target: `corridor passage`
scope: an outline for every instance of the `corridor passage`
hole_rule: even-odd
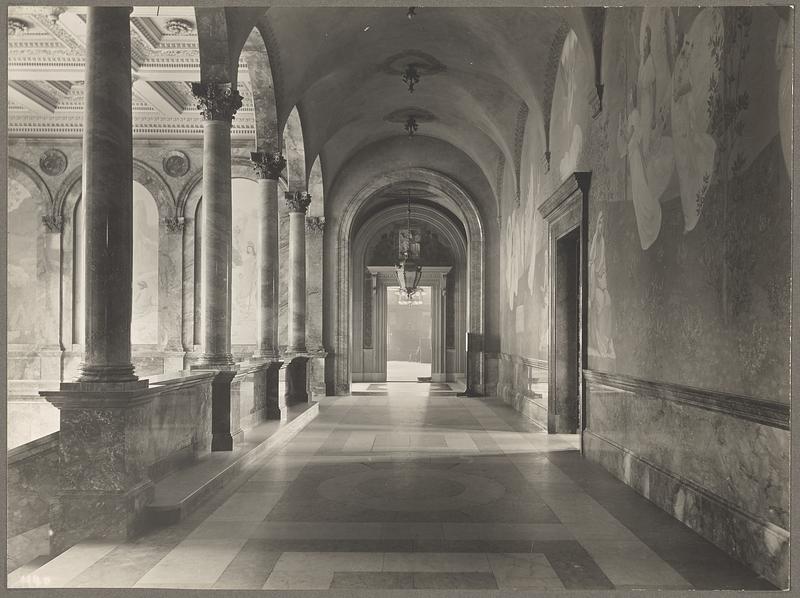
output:
[[[322,399],[320,416],[277,453],[257,463],[185,521],[126,544],[80,544],[39,569],[24,568],[11,575],[10,586],[286,589],[507,589],[532,590],[642,588],[689,589],[772,589],[771,585],[579,455],[577,436],[546,435],[500,401],[461,398],[446,384],[356,384],[352,396]]]

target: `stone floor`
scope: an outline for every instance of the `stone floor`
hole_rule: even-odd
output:
[[[580,458],[577,436],[546,435],[497,400],[458,399],[447,384],[359,384],[351,397],[323,399],[320,416],[275,455],[258,463],[185,521],[126,544],[81,544],[43,566],[39,561],[10,575],[9,586],[270,589],[501,589],[526,590],[597,589],[775,589],[767,583],[600,469]]]

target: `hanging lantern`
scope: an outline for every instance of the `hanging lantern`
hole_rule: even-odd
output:
[[[410,303],[414,295],[420,291],[419,284],[422,274],[422,266],[415,261],[411,255],[409,246],[401,253],[399,262],[396,265],[396,271],[399,287],[399,293],[406,296]],[[407,220],[407,233],[406,238],[410,242],[413,234],[411,228],[411,198],[409,189],[408,201]]]
[[[401,261],[396,265],[396,273],[400,290],[400,294],[406,296],[410,303],[414,296],[420,291],[419,284],[422,273],[422,266],[416,263],[413,259],[409,257],[408,251],[402,253]]]

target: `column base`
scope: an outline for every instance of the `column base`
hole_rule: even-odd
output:
[[[212,435],[211,452],[226,451],[232,451],[234,447],[242,442],[244,438],[244,433],[241,429],[237,432],[233,434],[226,432],[213,433]]]
[[[231,353],[221,354],[207,354],[205,353],[200,355],[196,362],[191,367],[191,369],[223,369],[235,365],[235,361]]]
[[[82,363],[79,368],[78,382],[87,382],[91,383],[100,382],[122,383],[129,382],[134,382],[138,380],[138,376],[134,375],[134,367],[131,363],[116,365],[91,365]]]
[[[154,484],[148,480],[123,493],[85,492],[67,492],[57,495],[50,507],[50,555],[55,556],[82,541],[90,539],[101,539],[105,541],[127,541],[145,530],[145,506],[154,499]]]
[[[281,362],[281,356],[279,351],[272,349],[270,350],[258,350],[254,352],[251,359],[255,361]]]
[[[287,418],[285,397],[280,396],[279,387],[279,383],[280,371],[283,365],[283,361],[272,361],[269,365],[266,374],[265,388],[266,398],[266,418],[269,420],[276,420],[283,421]]]

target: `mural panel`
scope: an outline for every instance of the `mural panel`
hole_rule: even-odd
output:
[[[608,10],[603,51],[604,109],[592,127],[589,253],[589,367],[647,378],[758,396],[768,400],[788,400],[788,337],[790,196],[787,92],[781,82],[786,63],[788,16],[772,8],[654,8]]]
[[[159,219],[156,202],[148,190],[135,180],[133,186],[133,280],[131,338],[131,344],[158,344],[158,265]]]
[[[258,292],[258,260],[257,256],[258,238],[258,190],[257,183],[251,180],[237,178],[232,180],[232,200],[233,204],[232,221],[233,232],[232,253],[231,344],[255,344],[257,340]]]
[[[41,319],[31,306],[39,305],[40,301],[37,282],[39,265],[37,261],[38,246],[40,241],[41,217],[37,204],[37,200],[25,186],[13,178],[8,179],[8,256],[7,291],[8,303],[7,340],[8,344],[21,343],[36,343],[45,338],[46,331],[41,330],[39,324]]]

